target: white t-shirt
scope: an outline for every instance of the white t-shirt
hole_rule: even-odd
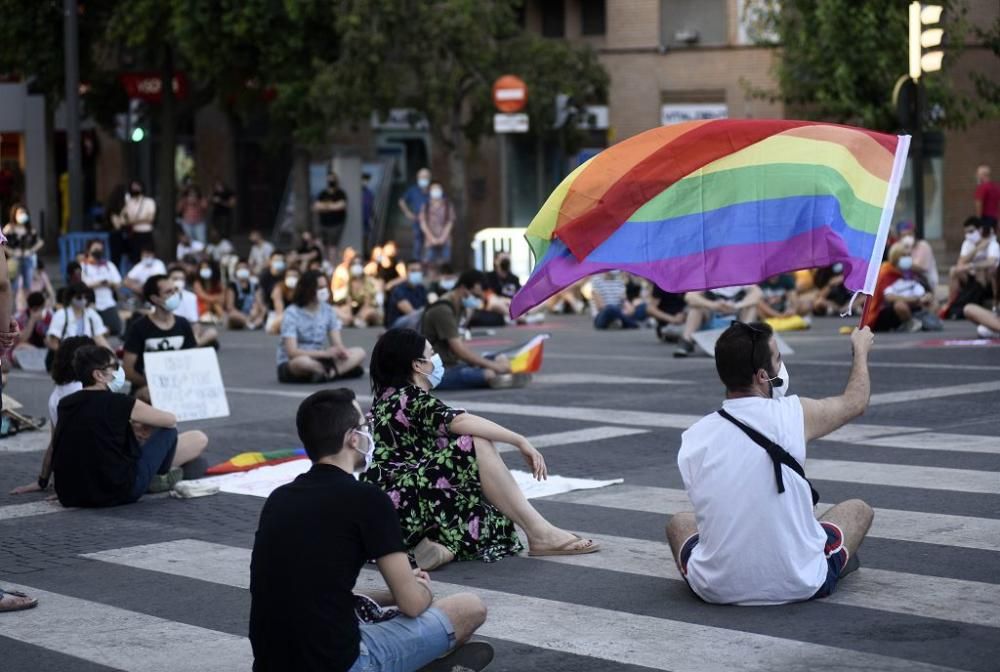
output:
[[[82,389],[82,383],[79,381],[73,381],[69,383],[55,386],[49,398],[48,407],[50,422],[52,428],[56,427],[58,419],[58,405],[61,399]]]
[[[99,314],[93,309],[88,307],[84,312],[83,317],[79,318],[71,308],[65,308],[54,312],[46,336],[54,336],[60,340],[76,336],[88,336],[92,338],[108,334],[108,330]]]
[[[181,291],[181,300],[180,304],[173,314],[184,318],[190,322],[195,323],[199,321],[197,296],[193,293],[185,289]]]
[[[270,258],[274,251],[273,245],[267,241],[263,241],[259,244],[251,247],[248,257],[248,264],[253,274],[260,274],[269,264]]]
[[[132,230],[137,233],[147,233],[152,231],[156,213],[156,204],[154,200],[146,196],[133,197],[131,194],[126,194],[124,207],[120,214],[132,225]]]
[[[698,421],[683,434],[677,462],[696,516],[699,540],[689,558],[687,580],[695,592],[710,603],[754,605],[778,604],[809,599],[825,582],[828,567],[824,551],[827,535],[814,516],[811,491],[807,482],[786,466],[781,466],[785,491],[779,495],[772,462],[767,452],[721,415],[714,413]],[[752,397],[724,401],[723,408],[737,419],[775,441],[805,467],[806,450],[803,408],[797,395],[780,399]]]
[[[103,311],[117,306],[112,288],[98,285],[101,281],[107,281],[113,284],[120,284],[122,279],[117,267],[109,262],[98,264],[86,263],[82,265],[82,281],[94,290],[95,304],[98,311]]]
[[[926,289],[919,281],[913,278],[899,278],[886,288],[885,294],[908,299],[918,299],[922,297],[926,294]]]
[[[975,255],[971,263],[976,263],[984,261],[987,259],[1000,260],[1000,243],[995,236],[991,236],[989,242],[985,248]],[[965,256],[972,253],[977,245],[966,239],[963,242],[960,251],[960,256]]]
[[[151,277],[155,275],[165,275],[167,271],[165,265],[161,260],[154,258],[148,261],[143,260],[131,268],[127,274],[127,278],[135,281],[142,285]]]

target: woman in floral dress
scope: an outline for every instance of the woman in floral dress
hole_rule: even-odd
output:
[[[548,477],[543,456],[522,436],[485,419],[448,406],[430,394],[444,372],[440,360],[425,337],[410,329],[391,329],[380,338],[371,355],[371,373],[374,401],[371,413],[376,449],[372,465],[360,478],[380,486],[389,495],[397,510],[405,541],[421,569],[430,570],[453,560],[479,559],[489,563],[524,549],[515,531],[515,523],[523,529],[528,539],[529,556],[585,554],[599,550],[599,544],[551,525],[527,501],[494,446],[494,441],[515,445],[538,480]]]

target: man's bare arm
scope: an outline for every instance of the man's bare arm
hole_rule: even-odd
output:
[[[847,385],[842,395],[820,400],[801,398],[804,415],[805,432],[807,441],[823,437],[841,427],[851,420],[863,414],[869,402],[871,393],[868,366],[868,355],[873,342],[873,336],[869,327],[859,330],[855,330],[851,337],[854,349],[853,364]]]

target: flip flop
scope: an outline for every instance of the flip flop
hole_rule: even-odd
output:
[[[443,657],[438,659],[419,669],[418,672],[478,672],[486,668],[492,661],[494,657],[494,649],[489,643],[480,641],[471,641],[460,647]]]
[[[31,598],[22,592],[10,590],[0,590],[0,613],[24,610],[36,607],[38,603],[37,599]],[[7,596],[12,596],[16,599],[6,599]]]
[[[588,539],[586,540],[578,535],[574,535],[574,538],[557,547],[550,549],[538,551],[529,551],[528,556],[533,557],[557,556],[580,555],[596,552],[600,550],[600,544]],[[589,545],[579,548],[570,548],[582,541],[588,541]]]

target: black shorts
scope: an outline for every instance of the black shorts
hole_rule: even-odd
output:
[[[325,246],[338,246],[346,224],[336,224],[327,226],[323,225],[319,226],[319,231],[322,241]]]
[[[293,373],[290,369],[289,362],[283,362],[277,366],[277,378],[280,383],[317,383],[324,382],[327,378],[316,373],[311,373],[304,376],[300,376]],[[327,375],[331,371],[336,372],[336,367],[334,361],[326,358],[321,360],[315,360],[322,364]]]

